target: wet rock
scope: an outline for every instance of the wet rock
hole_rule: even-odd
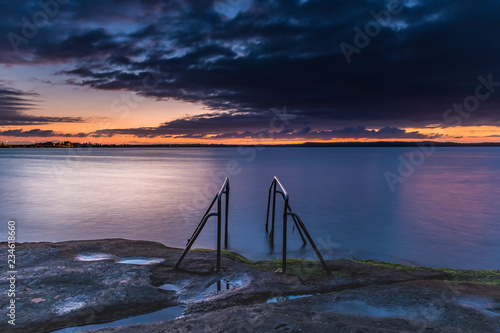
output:
[[[182,251],[151,242],[111,239],[107,240],[52,243],[28,243],[18,245],[16,253],[18,261],[16,327],[7,326],[6,321],[0,322],[0,332],[44,332],[66,327],[106,322],[153,311],[180,304],[185,308],[183,316],[171,321],[102,328],[99,332],[348,332],[500,332],[500,286],[438,281],[447,277],[445,273],[435,270],[389,269],[347,260],[328,261],[328,266],[335,274],[309,278],[260,270],[233,257],[222,257],[222,273],[214,272],[216,257],[214,251],[190,251],[177,271],[172,270]],[[142,257],[140,264],[120,264],[120,259]],[[4,317],[8,300],[1,297],[0,306]],[[0,288],[7,289],[6,280],[1,280]],[[315,270],[318,265],[308,262],[308,267]],[[5,264],[0,262],[0,268],[5,269]]]
[[[130,255],[130,253],[141,255],[149,253],[163,255],[172,261],[176,254],[159,244],[146,242],[135,242],[120,240],[104,240],[92,242],[37,243],[19,244],[16,248],[17,265],[16,296],[16,310],[15,332],[40,332],[52,329],[120,318],[133,314],[150,311],[179,303],[174,292],[159,290],[151,285],[149,268],[145,266],[125,265],[112,261],[79,261],[74,259],[79,253],[95,251],[112,254],[117,257]],[[0,323],[0,332],[14,331],[13,327],[3,319]],[[2,296],[0,303],[2,311],[1,315],[6,318],[5,310],[10,299]],[[3,291],[8,289],[5,280],[0,280],[0,287]]]

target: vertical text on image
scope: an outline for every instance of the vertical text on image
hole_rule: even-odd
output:
[[[13,220],[9,220],[7,223],[8,232],[7,241],[8,248],[7,263],[8,270],[7,273],[8,288],[9,288],[7,292],[10,299],[8,303],[7,310],[8,323],[11,325],[15,325],[16,315],[16,281],[17,277],[16,264],[16,257],[15,253],[16,249],[16,222]]]

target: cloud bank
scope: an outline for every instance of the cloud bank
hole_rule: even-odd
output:
[[[408,133],[400,128],[451,125],[443,120],[444,111],[474,93],[478,75],[491,75],[500,82],[499,0],[485,0],[480,4],[464,1],[407,0],[399,3],[401,12],[378,26],[379,30],[348,63],[339,45],[344,42],[355,45],[358,31],[366,31],[367,23],[376,22],[373,13],[386,13],[390,1],[382,0],[335,1],[331,0],[285,1],[271,0],[209,1],[181,0],[163,1],[74,0],[59,6],[59,11],[26,43],[20,43],[17,53],[5,37],[1,42],[0,64],[35,64],[60,63],[66,65],[59,74],[69,78],[66,83],[101,90],[131,91],[153,99],[172,99],[204,105],[208,114],[169,121],[157,127],[113,130],[109,135],[124,134],[146,137],[176,136],[183,137],[254,137],[266,129],[272,116],[272,110],[286,106],[293,119],[281,135],[286,138],[299,134],[311,139],[372,137],[403,138],[429,138],[421,133]],[[21,4],[1,1],[0,9],[8,18],[0,24],[0,34],[16,33],[21,37],[24,24],[21,18],[33,19],[33,14],[41,10],[37,1],[26,1]],[[500,95],[493,94],[474,115],[464,121],[464,125],[500,125]],[[21,110],[29,105],[32,96],[19,96],[16,112],[1,108],[3,114],[20,115]],[[7,91],[2,98],[15,98],[15,91]],[[365,128],[378,128],[374,133]]]
[[[52,117],[34,116],[26,113],[34,109],[38,106],[36,100],[39,96],[35,93],[26,92],[8,87],[0,81],[0,126],[10,126],[14,125],[18,126],[29,125],[38,125],[59,122],[82,122],[83,118],[73,117]]]

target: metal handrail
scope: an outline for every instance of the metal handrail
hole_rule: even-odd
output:
[[[327,266],[325,261],[322,256],[311,237],[304,224],[300,217],[295,213],[289,211],[288,215],[290,215],[298,220],[298,222],[302,228],[313,248],[315,252],[323,266],[325,270],[328,274],[331,274]]]
[[[218,193],[215,196],[198,225],[193,234],[187,241],[187,245],[173,269],[176,270],[179,266],[201,232],[206,223],[210,217],[217,216],[217,272],[220,272],[221,254],[221,240],[222,218],[222,195],[225,194],[226,203],[225,204],[225,248],[227,248],[228,242],[228,220],[229,198],[230,187],[229,182],[229,178],[226,177],[224,182]],[[216,201],[217,201],[217,213],[210,213]]]
[[[269,213],[270,205],[270,200],[273,187],[274,185],[273,206],[272,223],[271,232],[269,235],[269,240],[273,248],[274,244],[274,234],[275,216],[274,211],[275,213],[275,194],[280,193],[285,201],[288,205],[285,205],[285,207],[288,206],[290,213],[292,210],[289,204],[289,198],[289,194],[279,180],[275,177],[274,177],[269,190],[268,202],[266,220],[266,232],[268,232]],[[293,219],[299,233],[303,241],[304,245],[307,244],[303,234],[300,227],[298,226],[298,222],[295,216],[292,216]],[[280,185],[281,191],[276,190],[276,185]]]
[[[271,205],[271,194],[272,196],[272,218],[271,231],[269,235],[269,240],[272,248],[274,245],[275,211],[276,201],[276,194],[280,193],[284,200],[283,225],[283,236],[282,271],[284,274],[286,271],[286,258],[287,236],[287,216],[291,216],[304,243],[304,247],[307,244],[303,234],[304,233],[322,264],[327,274],[331,274],[322,256],[306,228],[303,222],[297,214],[292,211],[289,202],[289,194],[279,180],[275,177],[274,177],[269,190],[267,210],[266,221],[266,232],[268,232],[269,222],[269,213]],[[281,190],[277,189],[278,185]]]

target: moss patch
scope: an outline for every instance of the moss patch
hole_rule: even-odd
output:
[[[305,280],[315,279],[322,278],[329,276],[325,271],[323,267],[319,261],[313,261],[295,258],[287,258],[286,273],[287,274],[293,275]],[[276,259],[272,260],[265,260],[257,261],[253,262],[252,266],[260,270],[265,271],[281,271],[282,265],[282,259]]]
[[[190,250],[190,251],[205,252],[215,252],[215,250],[200,248],[193,248],[191,249]]]
[[[222,256],[235,260],[236,260],[245,264],[250,265],[254,262],[250,260],[235,252],[227,250],[222,250]],[[190,250],[192,251],[205,252],[216,252],[215,250],[198,248],[197,248]]]
[[[446,268],[438,269],[451,275],[452,277],[451,281],[458,282],[469,282],[485,284],[496,285],[500,285],[500,270],[467,270],[451,269]]]
[[[250,265],[254,262],[250,260],[237,253],[230,251],[226,250],[222,250],[222,255],[225,257],[235,260],[239,261],[245,264]]]
[[[328,276],[321,265],[319,261],[313,261],[295,258],[287,258],[287,267],[286,274],[293,275],[306,280],[322,278]],[[281,271],[282,265],[282,259],[266,260],[250,260],[239,254],[228,250],[222,250],[222,255],[227,258],[233,259],[259,270],[269,272]],[[215,252],[215,250],[205,249],[198,249],[198,248],[191,251],[208,252]]]
[[[352,260],[355,262],[367,264],[387,269],[423,270],[425,270],[448,273],[451,278],[446,281],[459,282],[465,282],[486,284],[495,285],[500,285],[500,270],[469,270],[457,269],[443,268],[435,269],[437,268],[416,267],[379,261],[367,260]]]
[[[382,268],[389,269],[396,269],[417,270],[435,270],[431,268],[421,267],[408,266],[406,265],[398,264],[387,262],[371,260],[351,260],[351,261],[364,264],[370,264],[370,265]]]
[[[379,268],[398,270],[420,270],[433,271],[446,273],[451,277],[445,281],[476,283],[494,285],[500,285],[500,270],[466,270],[458,269],[417,267],[380,261],[368,260],[350,260],[353,262],[367,264]],[[286,274],[293,275],[305,280],[323,278],[328,276],[319,261],[314,261],[295,258],[287,258],[287,269]],[[282,259],[252,261],[237,253],[226,250],[222,250],[222,255],[227,258],[233,259],[257,269],[264,271],[271,272],[280,271],[282,266]],[[197,248],[191,251],[208,252],[215,252],[214,250]],[[336,276],[346,276],[341,272],[331,272]]]

